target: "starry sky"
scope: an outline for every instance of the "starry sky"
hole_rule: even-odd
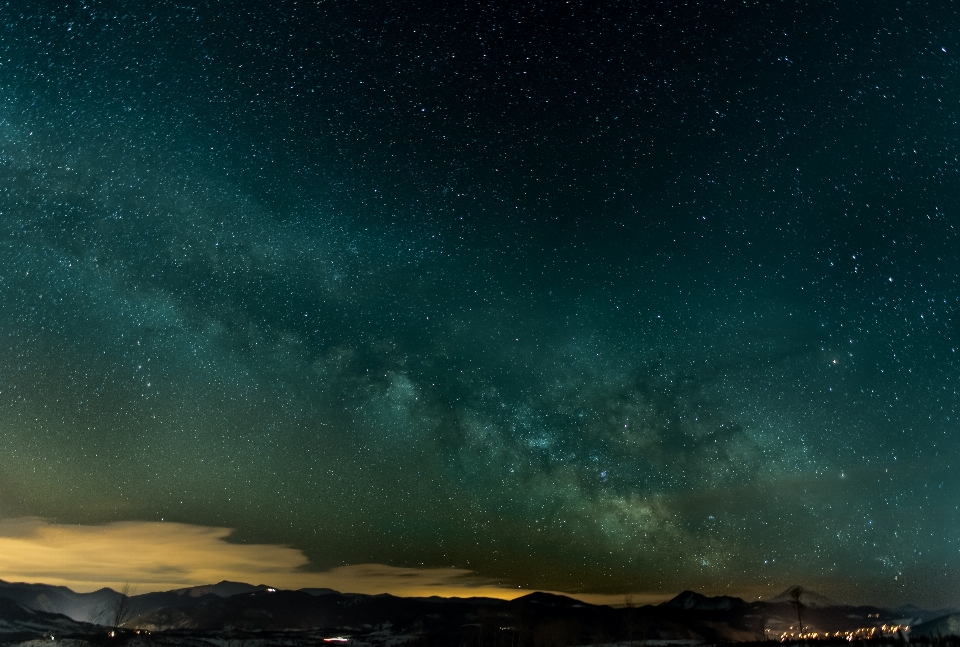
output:
[[[179,528],[231,546],[274,546],[300,552],[289,563],[306,574],[372,565],[408,574],[446,569],[490,586],[615,595],[699,591],[766,596],[797,582],[848,602],[955,604],[960,596],[959,231],[960,14],[937,2],[467,0],[460,2],[328,0],[257,3],[10,0],[0,7],[0,530],[23,539],[26,528]]]

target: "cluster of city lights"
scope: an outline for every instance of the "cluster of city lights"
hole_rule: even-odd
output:
[[[893,637],[905,635],[910,631],[910,625],[890,625],[884,624],[880,626],[863,627],[852,630],[831,632],[821,632],[815,631],[805,632],[785,631],[780,636],[780,641],[784,642],[792,640],[820,640],[844,638],[848,641],[861,640],[867,640],[880,637]]]

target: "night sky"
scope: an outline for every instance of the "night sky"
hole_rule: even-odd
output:
[[[955,604],[960,596],[960,161],[960,13],[951,3],[899,2],[356,1],[209,3],[13,0],[0,7],[0,521],[120,529],[126,521],[234,530],[229,543],[277,545],[303,552],[307,572],[370,564],[409,569],[454,568],[474,583],[579,593],[668,595],[684,589],[766,597],[797,583],[849,602]]]

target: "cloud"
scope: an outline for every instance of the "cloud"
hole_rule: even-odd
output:
[[[344,566],[323,572],[307,572],[308,560],[300,550],[282,545],[228,543],[232,529],[166,522],[119,522],[96,526],[55,524],[34,518],[0,519],[0,580],[40,582],[67,586],[76,591],[91,591],[106,586],[118,588],[127,582],[135,585],[138,593],[166,590],[213,583],[225,579],[292,589],[316,587],[355,593],[458,597],[481,596],[511,599],[530,591],[499,586],[475,576],[470,570],[452,568],[430,569],[404,568],[378,564],[360,564]],[[588,596],[581,597],[616,603],[623,596]]]
[[[224,541],[231,533],[230,529],[174,523],[121,522],[98,526],[52,524],[32,517],[0,521],[0,577],[7,580],[40,581],[66,585],[81,591],[131,582],[142,592],[188,586],[226,579],[261,582],[292,581],[306,575],[300,571],[308,561],[300,551],[285,546],[231,544]]]

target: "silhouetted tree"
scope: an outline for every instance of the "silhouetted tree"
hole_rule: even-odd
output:
[[[634,636],[636,632],[636,628],[635,605],[633,597],[630,594],[624,597],[624,615],[623,617],[627,635],[629,647],[633,647]]]
[[[769,631],[768,625],[769,619],[766,613],[764,613],[760,616],[760,620],[758,628],[758,641],[765,642],[770,640]]]
[[[802,623],[801,610],[803,606],[801,601],[802,589],[800,586],[796,586],[790,591],[790,595],[796,607],[798,619],[798,633],[803,633],[803,627]]]
[[[119,592],[119,596],[114,603],[111,612],[112,626],[118,628],[131,619],[133,610],[131,598],[135,593],[135,587],[129,583],[125,583]]]

